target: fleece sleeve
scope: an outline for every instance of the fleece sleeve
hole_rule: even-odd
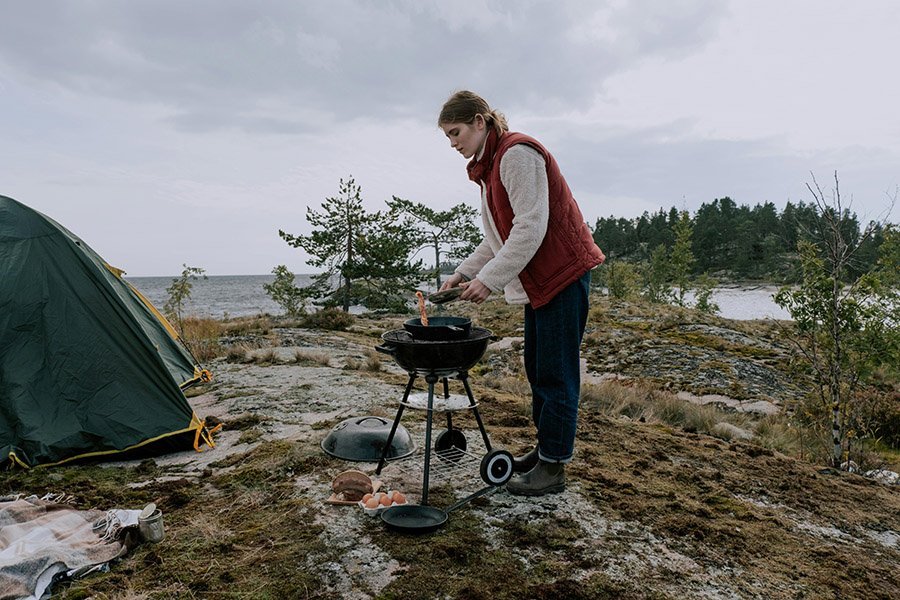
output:
[[[512,147],[503,156],[500,163],[500,175],[501,181],[508,194],[514,216],[509,236],[491,260],[482,266],[477,278],[493,291],[498,292],[519,275],[538,250],[546,233],[549,216],[549,193],[545,162],[539,152],[525,145],[520,144]]]
[[[486,236],[472,254],[463,262],[459,266],[455,271],[460,273],[469,280],[473,279],[479,273],[483,266],[493,258],[494,255]]]

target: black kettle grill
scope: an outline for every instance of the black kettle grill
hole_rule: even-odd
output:
[[[510,452],[492,446],[484,426],[469,382],[468,371],[480,360],[493,336],[490,330],[471,326],[470,322],[464,333],[451,329],[442,336],[434,330],[420,336],[405,325],[404,329],[387,331],[381,336],[383,344],[375,347],[377,351],[391,355],[410,376],[386,443],[386,448],[390,446],[406,407],[426,410],[425,450],[421,502],[417,505],[402,505],[389,508],[382,513],[382,520],[393,529],[408,532],[423,532],[438,529],[447,519],[447,513],[477,497],[496,490],[507,482],[513,473],[513,458]],[[459,429],[453,428],[452,413],[457,410],[471,410],[477,423],[486,452],[480,460],[479,473],[486,486],[457,502],[445,510],[428,505],[429,480],[432,454],[432,424],[434,411],[446,412],[447,428],[438,435],[434,445],[435,454],[447,463],[459,464],[468,459],[478,460],[467,448],[466,438]],[[468,402],[454,407],[442,401],[450,399],[449,379],[459,380],[464,388]],[[428,385],[427,400],[421,403],[411,400],[413,385],[419,376],[423,376]],[[389,457],[383,452],[375,473],[380,474]],[[444,395],[436,397],[435,388],[440,380]],[[431,329],[420,325],[419,329]]]

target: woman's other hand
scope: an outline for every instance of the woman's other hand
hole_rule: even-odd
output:
[[[457,287],[464,279],[461,273],[455,272],[445,281],[444,281],[439,290],[440,291],[444,291],[451,288]]]
[[[492,292],[491,290],[476,278],[471,281],[462,283],[460,285],[463,289],[463,291],[459,297],[460,300],[466,300],[478,304],[480,304],[488,298]]]

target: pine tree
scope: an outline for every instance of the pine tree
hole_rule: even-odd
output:
[[[434,273],[436,289],[441,285],[441,265],[447,260],[460,260],[469,255],[482,240],[482,234],[475,222],[477,211],[465,204],[458,204],[445,211],[436,211],[422,204],[394,196],[387,204],[392,219],[403,220],[419,241],[414,254],[423,249],[428,248],[434,252]]]
[[[692,250],[692,239],[693,229],[688,211],[682,211],[673,226],[675,239],[669,260],[669,268],[671,280],[675,288],[674,301],[680,306],[685,306],[685,295],[689,288],[689,282],[695,260]]]
[[[369,213],[364,209],[360,188],[351,175],[346,182],[341,178],[338,197],[325,198],[320,212],[307,207],[307,220],[314,229],[310,235],[294,236],[279,229],[279,236],[293,247],[301,248],[311,256],[310,265],[324,270],[302,291],[306,297],[325,298],[325,305],[340,305],[347,313],[351,304],[359,303],[368,308],[404,308],[406,301],[418,282],[422,262],[409,263],[409,257],[417,242],[409,228],[393,222],[389,215],[381,212]]]

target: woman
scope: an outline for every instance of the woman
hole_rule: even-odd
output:
[[[474,92],[463,91],[453,94],[442,107],[438,123],[454,148],[470,161],[467,167],[469,178],[481,187],[484,240],[442,285],[441,290],[459,285],[465,289],[459,298],[480,304],[492,294],[503,291],[510,304],[524,304],[524,362],[532,393],[532,413],[537,432],[537,444],[530,452],[514,460],[514,470],[519,474],[506,484],[510,493],[533,496],[559,492],[565,488],[564,465],[572,460],[580,389],[580,346],[587,318],[590,270],[605,261],[553,157],[535,138],[509,131],[505,117]]]

